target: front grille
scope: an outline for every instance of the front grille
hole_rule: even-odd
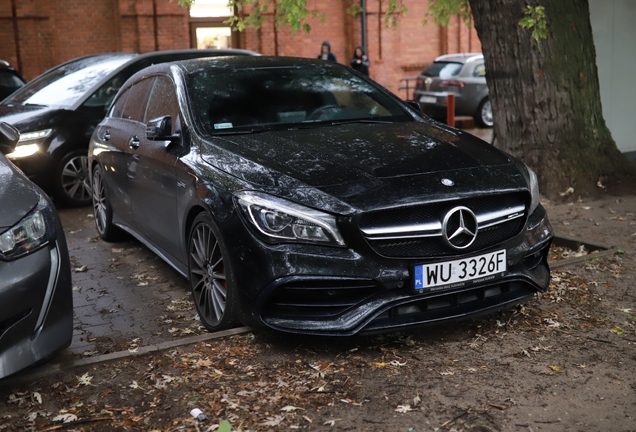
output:
[[[269,298],[265,306],[263,314],[263,318],[294,319],[331,320],[376,294],[380,291],[379,287],[371,280],[329,279],[305,280],[291,282],[276,288]]]
[[[394,258],[418,258],[453,255],[457,254],[458,250],[449,247],[444,241],[441,234],[441,224],[447,212],[457,206],[464,206],[472,210],[477,216],[491,212],[521,206],[525,207],[524,194],[510,194],[496,195],[460,200],[412,206],[395,209],[384,210],[362,215],[359,226],[362,231],[380,227],[387,229],[417,224],[436,223],[440,226],[440,231],[425,237],[407,238],[409,233],[399,232],[404,238],[381,238],[381,236],[365,236],[368,243],[375,252],[382,256]],[[462,249],[462,253],[469,253],[495,245],[516,235],[522,230],[527,215],[524,210],[523,215],[509,220],[503,220],[495,225],[480,228],[473,244],[466,249]]]

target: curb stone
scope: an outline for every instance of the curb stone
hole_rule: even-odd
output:
[[[250,327],[245,326],[237,328],[179,339],[141,347],[133,351],[129,350],[116,352],[87,358],[56,363],[49,363],[42,366],[2,380],[0,380],[0,387],[5,387],[34,381],[51,375],[55,373],[83,366],[96,364],[114,360],[143,355],[154,352],[162,351],[177,347],[235,335],[244,334],[253,330]]]

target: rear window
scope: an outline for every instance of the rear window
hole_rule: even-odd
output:
[[[422,75],[432,77],[438,77],[444,79],[456,76],[458,75],[463,65],[462,63],[450,62],[434,62],[427,68],[422,72]]]
[[[62,65],[46,73],[35,79],[4,101],[5,104],[13,103],[15,104],[69,107],[79,99],[98,82],[135,55],[128,56],[106,56],[94,58],[86,58]]]

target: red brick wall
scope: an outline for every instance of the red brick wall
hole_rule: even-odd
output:
[[[187,10],[178,6],[177,1],[157,0],[0,0],[0,57],[21,68],[24,78],[31,79],[53,66],[78,56],[112,51],[145,52],[160,49],[190,48],[190,40]],[[423,0],[403,0],[409,11],[407,15],[399,18],[397,29],[385,28],[386,1],[367,0],[367,35],[371,77],[400,96],[406,98],[406,91],[398,89],[401,78],[414,77],[437,56],[450,52],[482,50],[474,29],[469,29],[455,17],[447,29],[431,23],[422,25],[429,3]],[[329,40],[340,63],[349,64],[355,47],[361,44],[360,16],[352,17],[346,13],[347,2],[339,0],[314,0],[308,5],[326,13],[326,23],[321,23],[319,17],[309,21],[312,30],[309,34],[301,31],[292,35],[288,27],[275,29],[271,18],[258,30],[248,29],[239,36],[241,47],[266,54],[315,58],[319,54],[322,41]],[[15,42],[14,20],[17,24],[19,38],[19,60]],[[12,1],[16,8],[16,21],[12,16]]]
[[[189,47],[188,13],[186,9],[179,7],[176,1],[159,0],[0,0],[0,58],[19,68],[26,79],[32,79],[51,67],[76,57],[90,54],[119,51],[132,52],[145,52],[157,49],[176,49]],[[12,12],[12,2],[15,6],[15,18]],[[17,23],[17,45],[15,24]]]
[[[386,2],[379,0],[367,0],[367,31],[368,53],[371,62],[370,71],[371,77],[401,97],[406,98],[406,90],[399,90],[401,78],[414,77],[439,55],[455,52],[481,51],[481,45],[474,28],[469,28],[455,16],[448,29],[431,23],[423,26],[422,22],[428,9],[428,2],[421,0],[404,0],[409,11],[406,16],[399,17],[397,28],[386,28],[384,21],[386,14]],[[308,21],[312,29],[310,33],[298,32],[292,35],[288,27],[275,29],[271,18],[258,30],[249,29],[241,36],[242,48],[258,51],[266,55],[280,55],[316,58],[319,53],[322,42],[328,40],[340,63],[349,64],[355,47],[362,44],[360,16],[354,17],[347,14],[345,10],[347,3],[339,0],[316,0],[308,5],[326,13],[326,21],[323,25],[318,18]]]

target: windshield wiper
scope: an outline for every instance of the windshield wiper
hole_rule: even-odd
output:
[[[385,120],[365,119],[353,119],[355,120],[351,120],[335,121],[331,122],[332,125],[341,125],[358,123],[379,124],[391,124],[395,122]]]

